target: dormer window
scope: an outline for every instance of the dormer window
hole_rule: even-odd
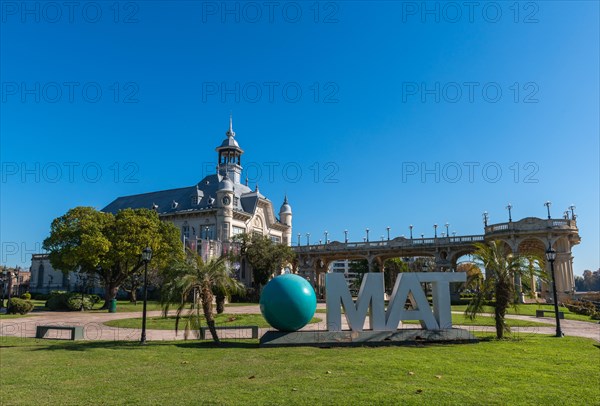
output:
[[[174,199],[172,202],[171,209],[176,209],[178,206],[178,201],[177,203]]]
[[[158,211],[158,207],[159,207],[157,204],[153,203],[151,207],[152,210],[154,211]]]

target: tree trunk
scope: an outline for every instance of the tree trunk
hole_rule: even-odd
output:
[[[105,302],[102,307],[101,309],[104,310],[109,308],[110,302],[112,300],[116,298],[118,290],[119,290],[119,286],[114,283],[110,282],[106,283],[105,284]]]
[[[216,308],[217,314],[221,314],[224,313],[225,301],[226,298],[224,294],[218,293],[216,296]]]
[[[131,303],[137,304],[137,289],[133,287],[129,293],[129,299]]]
[[[220,340],[219,340],[215,326],[212,308],[213,294],[210,286],[202,286],[201,298],[203,310],[204,315],[208,326],[214,341],[216,344],[220,344]]]

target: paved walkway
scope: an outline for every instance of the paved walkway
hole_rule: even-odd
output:
[[[135,341],[140,339],[141,329],[108,327],[104,323],[110,320],[141,317],[141,312],[107,313],[51,312],[35,312],[28,317],[5,319],[0,319],[0,336],[35,337],[36,325],[76,325],[84,327],[84,336],[86,340],[114,340]],[[564,335],[590,338],[600,342],[600,324],[570,320],[561,320],[561,325]],[[555,335],[555,327],[540,327],[512,327],[512,334],[518,336],[533,334]],[[183,339],[183,333],[175,334],[174,330],[147,330],[147,340],[176,340]],[[234,314],[247,313],[261,313],[257,304],[247,306],[226,306],[226,313]],[[326,313],[316,313],[315,316],[323,321],[305,326],[302,330],[326,331]],[[507,315],[507,318],[555,324],[552,317],[537,318],[533,316],[513,315]],[[219,332],[221,338],[248,338],[251,331],[235,330]],[[472,332],[476,331],[495,332],[494,326],[455,326]],[[69,338],[66,331],[55,330],[48,333],[48,338]],[[161,311],[149,311],[148,317],[160,317]],[[405,324],[402,328],[414,328],[415,325]],[[343,329],[349,329],[343,316]],[[317,309],[325,309],[325,304],[319,304]],[[261,335],[269,329],[264,328],[260,330]]]

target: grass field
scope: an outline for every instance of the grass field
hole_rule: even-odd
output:
[[[517,308],[509,308],[507,314],[535,316],[536,310],[540,309],[554,311],[554,305],[542,304],[522,304],[517,306]],[[558,310],[564,312],[565,319],[590,322],[593,323],[598,323],[598,320],[592,320],[589,316],[573,313],[565,307],[560,307]],[[464,312],[466,308],[466,305],[452,305],[452,311],[457,312]],[[484,307],[484,312],[493,313],[494,309],[490,306]],[[326,313],[326,309],[317,309],[317,313]],[[539,319],[542,324],[544,319]],[[547,316],[552,317],[549,313]],[[477,321],[481,318],[478,316]]]
[[[473,326],[495,326],[495,321],[493,317],[483,316],[478,316],[475,320],[471,320],[471,319],[461,314],[452,314],[452,322],[454,325]],[[533,321],[521,320],[510,319],[506,318],[506,324],[510,327],[532,327],[551,326],[555,326],[553,324],[546,323],[542,321],[538,322]],[[417,324],[419,321],[407,321],[404,323],[411,324]]]
[[[536,316],[535,315],[536,310],[547,310],[554,311],[554,306],[546,304],[522,304],[514,308],[509,308],[507,314]],[[583,321],[595,323],[598,323],[598,320],[592,320],[589,316],[573,313],[565,307],[559,307],[559,311],[564,311],[565,319]],[[459,311],[464,312],[466,308],[466,305],[452,305],[452,311]],[[494,311],[492,307],[485,307],[483,311],[490,313]],[[554,315],[548,314],[548,316],[552,317]]]
[[[0,404],[4,405],[57,404],[244,404],[380,404],[507,405],[525,404],[600,405],[600,346],[591,340],[569,337],[558,339],[547,336],[530,336],[521,340],[483,341],[478,344],[359,348],[257,348],[256,341],[228,342],[220,349],[207,342],[151,342],[144,346],[130,342],[73,342],[0,337],[0,357],[3,374]]]
[[[255,325],[261,328],[266,328],[270,327],[261,314],[220,314],[215,316],[215,321],[217,326],[238,325]],[[163,317],[149,317],[147,320],[147,329],[175,330],[175,317],[161,318]],[[109,326],[123,328],[141,328],[142,318],[129,318],[125,319],[113,320],[103,323]],[[322,320],[318,318],[313,318],[309,323],[316,323]],[[183,319],[180,323],[179,328],[182,329],[184,325]],[[205,326],[205,319],[201,316],[201,323]]]

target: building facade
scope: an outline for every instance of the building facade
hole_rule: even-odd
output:
[[[249,186],[247,180],[242,184],[242,156],[244,152],[237,142],[230,117],[229,128],[223,141],[216,149],[217,155],[216,173],[207,176],[195,185],[181,188],[120,197],[105,207],[102,211],[114,213],[126,208],[148,208],[156,211],[162,220],[173,223],[181,232],[181,239],[187,247],[196,251],[205,259],[223,254],[235,248],[231,241],[235,235],[245,233],[269,236],[275,242],[291,245],[292,231],[292,209],[285,196],[277,216],[272,202],[259,191],[258,183],[252,190]],[[251,285],[251,273],[247,265],[243,262],[233,265],[238,278],[247,285]]]

